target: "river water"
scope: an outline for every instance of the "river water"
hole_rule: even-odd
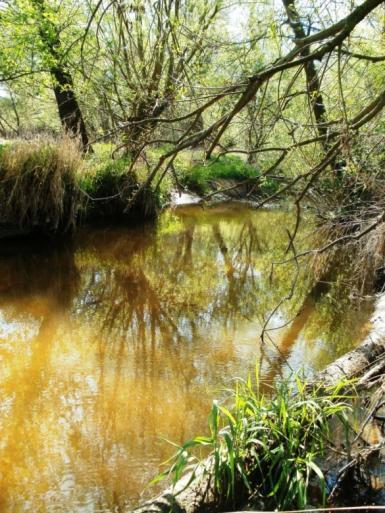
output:
[[[339,276],[334,285],[315,283],[312,271],[301,272],[292,298],[284,302],[271,319],[262,344],[260,334],[268,314],[291,289],[296,270],[295,262],[275,266],[271,276],[271,261],[283,260],[288,243],[286,228],[294,226],[292,217],[284,210],[255,211],[239,206],[224,205],[206,209],[196,206],[165,212],[156,224],[134,228],[120,227],[83,230],[72,242],[59,245],[0,243],[0,512],[117,512],[155,493],[147,484],[174,449],[165,439],[179,443],[195,434],[205,434],[210,401],[222,396],[234,376],[246,377],[259,361],[263,383],[268,383],[290,372],[290,368],[314,372],[357,344],[367,332],[372,305],[366,301],[350,303],[349,292]],[[305,246],[310,242],[300,233],[299,242]],[[323,282],[330,280],[326,272]]]

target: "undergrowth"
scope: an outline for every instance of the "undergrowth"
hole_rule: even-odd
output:
[[[270,194],[276,191],[278,187],[277,181],[268,177],[261,177],[259,171],[253,166],[245,162],[240,158],[236,156],[223,156],[219,158],[214,158],[207,162],[203,162],[184,169],[181,174],[181,184],[198,193],[203,194],[208,193],[217,180],[233,180],[237,182],[242,182],[248,180],[248,184],[250,188],[254,187],[255,191],[261,193]]]
[[[0,146],[0,224],[7,226],[16,226],[28,232],[61,233],[71,230],[82,220],[108,218],[134,220],[150,218],[155,216],[158,206],[158,198],[150,188],[143,191],[131,209],[126,211],[133,193],[139,185],[136,173],[132,172],[128,173],[130,162],[128,158],[112,159],[110,148],[101,146],[96,153],[84,159],[77,142],[64,135],[58,139],[45,136],[27,140],[20,140]]]
[[[29,140],[20,140],[0,146],[0,223],[18,226],[22,229],[56,233],[74,228],[80,219],[89,220],[100,218],[144,219],[154,217],[161,206],[169,200],[172,188],[178,186],[177,181],[189,189],[204,194],[217,187],[216,181],[229,179],[239,182],[248,181],[247,187],[256,192],[272,193],[276,188],[278,183],[271,178],[261,177],[257,169],[236,156],[223,156],[207,162],[195,162],[192,153],[175,163],[175,173],[155,182],[152,187],[147,187],[136,199],[135,205],[127,212],[127,207],[133,194],[147,178],[148,170],[144,163],[137,163],[134,170],[130,170],[130,158],[122,156],[112,159],[114,144],[95,144],[93,153],[84,159],[77,142],[65,135],[58,139],[42,136]],[[149,160],[153,161],[157,154],[149,154]]]
[[[130,158],[126,157],[112,158],[104,152],[100,155],[92,156],[87,162],[84,172],[78,176],[77,181],[79,187],[83,194],[87,199],[85,206],[85,217],[90,218],[110,217],[119,218],[133,216],[137,216],[141,218],[147,218],[154,217],[158,208],[158,198],[150,188],[144,190],[136,202],[132,210],[126,215],[125,210],[133,193],[139,185],[137,173],[133,171],[129,171],[130,165]]]
[[[83,191],[92,197],[98,198],[110,196],[117,193],[126,179],[126,173],[129,166],[129,160],[126,158],[114,159],[107,157],[102,160],[91,159],[87,164],[87,166],[83,173],[78,178],[78,185]]]
[[[316,480],[322,492],[322,502],[325,502],[326,494],[325,478],[318,462],[325,452],[329,430],[329,420],[333,417],[338,417],[345,423],[349,397],[343,392],[346,382],[333,387],[319,388],[309,387],[305,380],[296,374],[276,385],[270,396],[264,395],[260,390],[257,374],[255,381],[237,379],[226,405],[214,401],[209,417],[209,435],[196,437],[185,442],[167,463],[168,468],[154,479],[155,483],[170,475],[174,484],[187,472],[195,473],[200,469],[212,476],[216,496],[219,504],[239,506],[241,501],[262,501],[266,507],[283,509],[292,507],[305,508],[309,502],[309,482]]]

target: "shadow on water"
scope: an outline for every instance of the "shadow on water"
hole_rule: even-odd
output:
[[[76,294],[79,281],[79,274],[74,261],[74,249],[71,242],[50,244],[45,241],[36,242],[15,241],[6,243],[2,240],[0,248],[0,301],[8,304],[14,299],[21,298],[39,294],[49,296],[56,300],[64,308],[69,305]]]
[[[79,233],[74,242],[59,248],[20,246],[0,250],[0,428],[0,485],[1,511],[82,511],[86,508],[107,512],[118,511],[127,503],[135,504],[146,484],[174,450],[159,437],[178,442],[206,430],[206,419],[213,397],[218,397],[234,376],[245,376],[253,371],[257,360],[262,358],[262,377],[269,382],[286,373],[288,366],[314,371],[360,340],[362,327],[370,311],[366,304],[357,309],[348,327],[344,324],[348,303],[342,301],[341,287],[324,289],[306,271],[302,272],[292,301],[284,304],[272,319],[271,342],[261,345],[259,336],[266,315],[290,289],[294,268],[292,263],[280,266],[273,281],[269,278],[271,259],[280,260],[287,244],[285,227],[293,221],[285,211],[253,211],[246,208],[226,206],[207,210],[197,207],[165,212],[157,223],[135,228],[107,227]]]

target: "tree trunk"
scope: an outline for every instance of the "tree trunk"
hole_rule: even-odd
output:
[[[89,140],[85,124],[80,107],[73,89],[73,84],[71,75],[60,66],[57,66],[51,69],[51,74],[54,80],[54,92],[58,108],[59,115],[63,128],[70,134],[79,137],[82,145],[83,150],[87,150],[89,146]]]
[[[44,0],[32,0],[33,5],[35,6],[38,12],[39,33],[46,50],[50,55],[54,62],[50,69],[51,76],[54,82],[53,88],[57,104],[60,119],[62,126],[66,132],[75,137],[79,137],[82,145],[83,151],[89,150],[89,140],[83,116],[77,99],[74,90],[72,77],[62,62],[60,53],[61,43],[60,34],[56,26],[51,22],[47,16],[45,4]]]
[[[371,319],[371,328],[369,334],[355,350],[351,351],[326,367],[325,370],[317,375],[317,381],[323,383],[332,385],[343,379],[347,379],[360,378],[358,384],[365,385],[367,380],[383,371],[385,364],[385,293],[376,302],[374,313]]]
[[[157,121],[156,118],[162,114],[169,104],[166,100],[158,101],[155,99],[148,98],[147,100],[138,100],[134,113],[130,119],[134,122],[125,129],[124,135],[127,153],[135,159],[139,154],[146,140],[148,141],[157,125]]]
[[[312,108],[319,136],[322,137],[321,142],[326,154],[329,150],[330,146],[327,136],[327,128],[325,124],[327,120],[327,113],[320,87],[320,79],[314,61],[312,60],[305,63],[304,67],[310,104]],[[295,5],[295,0],[282,0],[286,12],[288,17],[288,22],[293,32],[296,39],[302,39],[308,36],[301,21],[300,17]],[[336,176],[340,178],[344,164],[333,159],[331,166]],[[299,51],[301,56],[306,57],[310,55],[310,47],[306,46]]]
[[[318,73],[313,60],[309,60],[304,67],[310,103],[311,103],[316,123],[317,123],[317,129],[320,136],[326,136],[327,130],[323,124],[327,120],[326,109],[320,89],[320,81],[318,75]],[[301,39],[307,36],[295,5],[294,0],[282,0],[284,6],[288,17],[288,21],[296,39]],[[304,47],[301,51],[301,56],[306,57],[310,54],[310,47]],[[325,140],[323,140],[324,147],[326,143]]]

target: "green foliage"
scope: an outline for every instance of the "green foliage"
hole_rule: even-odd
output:
[[[86,204],[85,213],[85,217],[94,218],[106,218],[110,217],[118,219],[125,217],[125,211],[133,192],[138,186],[138,179],[137,175],[134,171],[129,172],[130,162],[130,157],[122,157],[114,159],[109,156],[107,147],[100,147],[95,156],[90,157],[87,163],[86,168],[82,174],[78,175],[77,180],[78,186],[85,195],[90,201]],[[156,213],[159,206],[159,194],[154,193],[153,189],[149,188],[141,193],[137,200],[134,208],[129,213],[132,217],[147,218],[153,217]]]
[[[220,179],[230,179],[240,181],[259,176],[259,174],[257,170],[243,161],[239,157],[229,156],[225,156],[218,158],[212,158],[209,162],[197,164],[183,173],[182,179],[182,183],[191,189],[201,193],[208,192],[211,183]]]
[[[116,194],[120,189],[126,179],[126,173],[130,163],[128,158],[111,159],[111,157],[100,157],[97,159],[90,159],[87,163],[87,169],[78,178],[79,187],[88,194],[93,197],[102,197]]]
[[[170,466],[167,470],[155,478],[155,482],[170,475],[175,483],[187,471],[195,472],[203,466],[205,472],[212,473],[218,502],[235,504],[245,498],[262,499],[269,508],[305,507],[309,500],[309,484],[311,479],[316,479],[321,489],[324,503],[326,496],[325,478],[317,462],[324,453],[329,432],[329,419],[335,416],[345,422],[345,414],[348,408],[347,400],[351,399],[342,391],[348,383],[341,383],[332,388],[310,387],[298,373],[275,385],[272,396],[266,396],[260,390],[257,373],[255,382],[237,379],[234,390],[230,390],[230,405],[226,406],[214,401],[209,418],[209,435],[196,437],[184,443],[169,461]],[[210,456],[202,462],[196,451],[210,450]]]
[[[277,187],[277,182],[267,177],[260,177],[260,172],[253,166],[245,162],[240,158],[236,156],[224,156],[212,159],[206,163],[199,163],[188,169],[183,169],[181,183],[190,189],[202,194],[209,192],[212,185],[218,180],[232,180],[237,182],[241,182],[246,180],[250,180],[250,186],[254,185],[253,179],[258,179],[258,190],[266,193],[273,192]]]

